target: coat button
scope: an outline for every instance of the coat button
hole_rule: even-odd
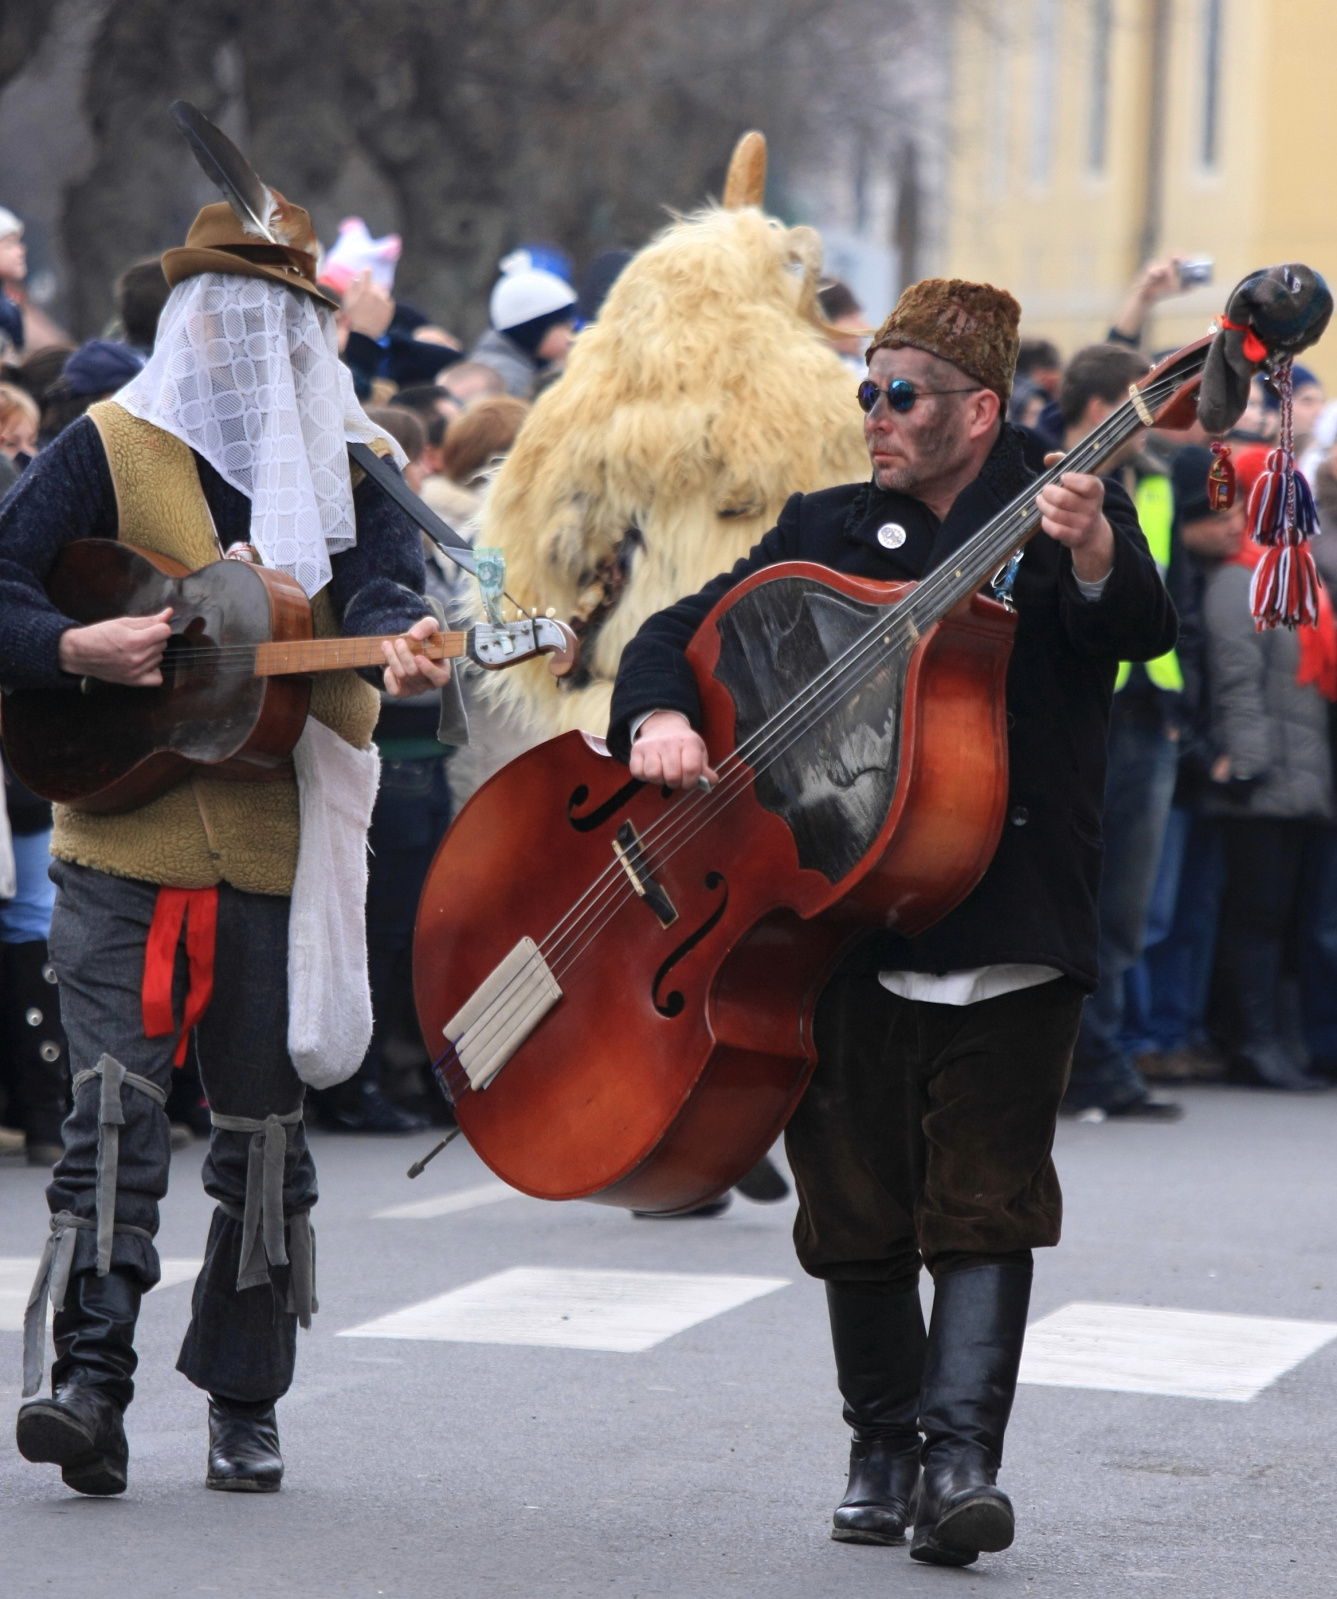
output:
[[[883,548],[892,549],[899,548],[906,542],[907,534],[905,529],[902,525],[895,523],[888,523],[879,528],[876,536],[879,543]]]
[[[1029,813],[1026,807],[1018,805],[1012,808],[1009,817],[1011,824],[1016,827],[1022,827],[1026,825],[1029,819]]]

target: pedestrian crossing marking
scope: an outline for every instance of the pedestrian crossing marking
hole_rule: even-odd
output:
[[[1095,1303],[1070,1303],[1028,1328],[1019,1381],[1034,1385],[1106,1390],[1239,1402],[1251,1400],[1282,1375],[1337,1337],[1337,1324],[1297,1320]]]
[[[502,1182],[490,1182],[421,1200],[378,1210],[372,1213],[372,1219],[396,1219],[409,1220],[428,1219],[484,1206],[511,1198],[522,1197],[517,1190]]]
[[[692,1326],[789,1285],[789,1278],[604,1270],[516,1267],[346,1330],[339,1336],[541,1346],[629,1353],[645,1351]]]
[[[26,1257],[0,1257],[0,1331],[21,1331],[27,1303],[39,1264],[39,1256]],[[159,1288],[169,1288],[196,1278],[204,1262],[199,1258],[166,1258],[161,1260],[162,1275]]]

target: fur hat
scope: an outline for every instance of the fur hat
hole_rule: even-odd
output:
[[[204,206],[191,225],[184,246],[167,250],[162,257],[162,271],[172,288],[190,276],[207,272],[222,272],[266,278],[337,308],[337,302],[319,288],[316,278],[318,244],[307,212],[271,190],[275,206],[274,232],[285,242],[271,245],[245,229],[227,201]]]
[[[997,394],[1005,406],[1011,389],[1019,346],[1020,305],[1010,293],[987,284],[935,278],[922,280],[906,288],[891,314],[877,331],[867,353],[868,360],[878,348],[917,348],[949,362]]]

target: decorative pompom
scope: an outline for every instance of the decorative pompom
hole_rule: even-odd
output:
[[[1265,551],[1254,570],[1251,586],[1251,608],[1257,630],[1316,625],[1319,612],[1319,581],[1307,540],[1319,529],[1311,489],[1296,467],[1293,450],[1292,375],[1290,359],[1278,364],[1272,376],[1279,396],[1281,428],[1278,447],[1269,453],[1264,471],[1253,485],[1248,508],[1249,537]]]
[[[1318,578],[1312,554],[1306,543],[1294,544],[1277,544],[1267,548],[1254,570],[1250,592],[1250,601],[1256,627],[1260,632],[1279,626],[1296,627],[1312,627],[1317,624],[1319,612]]]

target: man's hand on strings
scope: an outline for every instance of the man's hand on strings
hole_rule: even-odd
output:
[[[1103,512],[1104,485],[1100,477],[1071,471],[1045,487],[1035,498],[1041,513],[1041,529],[1071,551],[1075,576],[1085,582],[1099,582],[1112,570],[1114,558],[1114,534]],[[1046,458],[1046,465],[1055,464],[1062,457],[1055,455]]]
[[[449,661],[436,662],[423,655],[412,653],[406,640],[426,640],[441,630],[434,616],[426,616],[415,624],[405,635],[381,645],[385,656],[384,683],[385,691],[392,697],[410,697],[444,685],[450,678]]]
[[[632,776],[644,782],[682,788],[696,787],[703,776],[711,787],[720,779],[707,763],[707,752],[704,740],[691,727],[686,717],[675,711],[659,711],[651,714],[641,725],[631,751],[629,767]]]
[[[161,661],[170,630],[171,607],[153,615],[121,617],[86,626],[67,629],[59,638],[58,660],[61,670],[78,677],[87,677],[127,686],[157,686],[162,684]]]

